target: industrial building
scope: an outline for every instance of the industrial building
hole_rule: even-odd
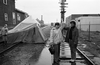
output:
[[[90,31],[100,31],[100,14],[73,14],[67,17],[66,18],[66,22],[69,26],[69,23],[71,20],[75,20],[78,28],[82,30],[87,31],[89,30],[89,24],[90,26]]]
[[[71,20],[76,20],[80,17],[85,17],[89,16],[96,17],[100,16],[100,14],[73,14],[67,17],[66,18],[66,22],[68,25]],[[79,19],[78,22],[80,21]]]

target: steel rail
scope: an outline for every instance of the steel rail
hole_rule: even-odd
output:
[[[85,59],[87,64],[90,65],[97,65],[95,64],[94,63],[91,59],[89,59],[87,55],[82,52],[78,47],[77,49],[77,53],[78,51],[79,55]]]

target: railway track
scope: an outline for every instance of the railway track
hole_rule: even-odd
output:
[[[84,54],[82,50],[81,52],[81,50],[77,48],[77,55],[76,62],[74,64],[70,62],[71,57],[70,54],[71,56],[70,51],[68,44],[61,45],[61,49],[60,47],[61,52],[60,57],[61,55],[60,60],[60,65],[68,65],[66,64],[71,65],[97,65],[95,64],[94,63],[88,56],[89,55]],[[0,53],[0,56],[3,56],[4,53],[8,52],[14,48],[21,43],[17,43],[9,47]],[[65,52],[65,53],[64,54],[64,52]],[[66,54],[66,52],[67,52],[67,53]]]
[[[96,65],[91,59],[78,48],[77,47],[77,51],[80,56],[86,61],[87,65]]]
[[[70,48],[68,44],[63,44],[62,43],[61,47],[60,51],[61,49],[60,58],[60,65],[97,65],[88,57],[91,55],[86,55],[85,53],[82,53],[86,51],[81,51],[78,47],[77,49],[76,58],[76,62],[73,63],[69,61],[71,60]],[[92,57],[93,56],[91,56],[91,57]]]
[[[10,51],[14,49],[16,47],[22,44],[22,45],[27,43],[20,42],[16,42],[18,43],[14,43],[10,45],[6,48],[1,51],[0,52],[0,57],[4,55],[2,54],[6,54],[5,53]],[[45,44],[43,43],[37,43],[40,44]]]
[[[0,52],[0,57],[4,55],[2,54],[6,54],[5,53],[10,51],[20,44],[21,43],[14,43],[8,46],[2,50]]]

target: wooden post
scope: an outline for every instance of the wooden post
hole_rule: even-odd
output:
[[[41,20],[43,20],[43,15],[41,15]]]
[[[90,42],[90,21],[89,24],[89,35],[88,39]]]

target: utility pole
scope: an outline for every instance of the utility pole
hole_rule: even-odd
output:
[[[80,33],[81,31],[81,20],[80,22]]]
[[[90,21],[89,24],[89,35],[88,39],[90,42]]]
[[[60,11],[61,15],[61,23],[64,22],[65,12],[66,12],[65,9],[66,5],[68,5],[68,3],[66,3],[66,0],[60,0],[61,7],[60,5],[61,9],[61,13]]]

